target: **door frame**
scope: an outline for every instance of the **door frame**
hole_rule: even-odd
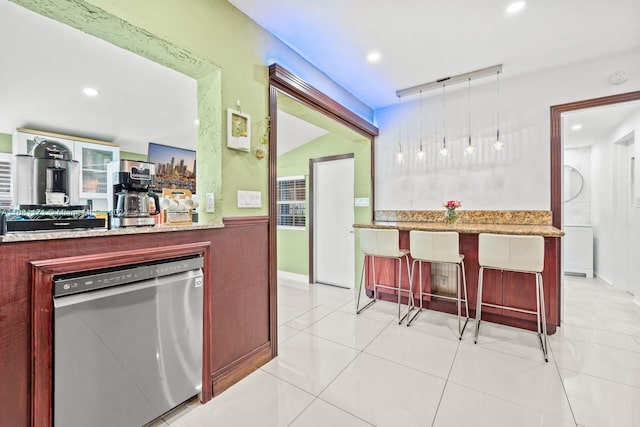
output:
[[[334,119],[367,138],[370,142],[371,164],[371,194],[372,220],[375,207],[375,188],[374,184],[375,170],[375,154],[374,139],[379,133],[378,128],[363,118],[315,88],[277,63],[269,66],[269,106],[270,128],[268,138],[269,153],[268,180],[268,214],[269,218],[268,233],[269,246],[268,251],[269,276],[268,280],[269,294],[269,322],[272,358],[278,355],[277,293],[277,209],[276,196],[277,174],[277,95],[279,90],[299,102]]]
[[[552,225],[558,229],[562,229],[562,179],[563,157],[562,126],[561,113],[578,110],[626,102],[640,100],[640,91],[634,91],[625,93],[561,104],[550,107],[550,171],[551,177],[550,200],[550,206],[552,214]],[[561,272],[562,250],[560,245],[558,245],[558,250],[555,275],[557,283],[561,284]],[[558,313],[562,313],[563,298],[558,298]]]
[[[347,159],[354,159],[354,153],[347,153],[349,154],[335,155],[309,159],[309,241],[309,283],[314,283],[315,279],[315,223],[315,203],[314,196],[315,186],[314,188],[316,178],[315,175],[315,166],[317,163]],[[354,167],[354,174],[355,172],[355,165]]]

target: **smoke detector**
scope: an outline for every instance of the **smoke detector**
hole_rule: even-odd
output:
[[[629,76],[627,75],[629,74],[624,71],[620,70],[613,73],[609,76],[609,80],[611,84],[616,85],[622,84],[623,83],[627,80]]]

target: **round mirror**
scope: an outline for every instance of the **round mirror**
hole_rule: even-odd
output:
[[[583,178],[579,171],[573,167],[568,165],[564,165],[564,170],[563,185],[564,195],[563,193],[564,202],[568,202],[574,199],[582,192],[584,184]]]

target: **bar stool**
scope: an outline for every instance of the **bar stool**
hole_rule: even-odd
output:
[[[482,305],[530,314],[537,314],[537,330],[545,360],[548,363],[548,346],[543,281],[541,273],[544,268],[544,239],[540,236],[501,235],[481,233],[479,237],[479,247],[478,251],[479,265],[478,291],[474,342],[477,343],[481,318]],[[505,271],[510,271],[534,274],[536,279],[536,311],[492,304],[482,302],[483,276],[484,269],[491,269]]]
[[[357,305],[356,308],[358,315],[377,301],[377,288],[381,288],[395,290],[398,295],[398,323],[401,324],[405,317],[409,315],[413,301],[413,297],[410,289],[402,289],[401,285],[402,271],[402,259],[406,260],[407,273],[409,278],[411,277],[409,267],[408,250],[399,248],[399,231],[396,229],[368,229],[364,228],[360,230],[360,249],[364,253],[362,274],[358,291]],[[398,262],[398,278],[397,287],[379,284],[376,283],[375,261],[375,257],[396,259]],[[368,303],[364,307],[360,308],[360,299],[362,292],[363,282],[365,270],[365,263],[368,256],[371,261],[373,272],[373,300]],[[409,301],[407,314],[401,317],[401,292],[408,292],[410,303]]]
[[[460,341],[469,319],[469,314],[465,271],[464,264],[464,255],[459,254],[459,234],[456,232],[440,232],[410,231],[410,253],[413,260],[411,278],[411,287],[412,289],[416,262],[418,263],[420,292],[419,294],[420,306],[418,311],[406,322],[409,327],[411,323],[423,309],[423,302],[422,297],[426,296],[457,301],[458,327],[459,337]],[[457,286],[456,297],[424,292],[423,288],[422,271],[422,262],[439,263],[456,266]],[[461,302],[464,301],[466,312],[466,319],[463,326],[461,320]],[[464,299],[460,298],[462,290],[464,291]],[[462,288],[461,290],[461,279],[462,277]]]

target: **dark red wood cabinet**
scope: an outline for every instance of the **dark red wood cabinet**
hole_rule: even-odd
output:
[[[47,240],[0,243],[0,258],[3,263],[0,275],[0,427],[51,426],[51,348],[52,321],[50,275],[60,271],[81,271],[105,264],[124,263],[191,251],[202,253],[206,258],[204,272],[209,297],[205,299],[205,367],[202,398],[207,401],[272,358],[270,330],[270,286],[268,276],[268,217],[254,217],[238,219],[225,219],[225,228],[205,228],[155,233],[144,233]]]
[[[485,269],[483,275],[483,302],[499,305],[504,305],[527,310],[536,310],[535,276],[531,274]],[[545,237],[545,266],[542,274],[543,280],[548,333],[554,334],[559,323],[560,286],[557,280],[558,262],[558,237]],[[478,259],[478,233],[462,233],[460,237],[460,253],[464,255],[465,271],[467,283],[467,290],[470,315],[475,318],[478,289],[479,264]],[[534,315],[491,307],[483,307],[482,312],[485,320],[532,330],[536,330],[536,316]],[[398,262],[391,259],[375,258],[376,283],[395,286],[398,281]],[[456,312],[455,302],[424,296],[423,301],[424,306],[430,309],[452,313]],[[373,268],[372,262],[367,262],[365,273],[365,281],[368,295],[372,296]],[[428,263],[423,263],[423,289],[427,292],[431,285],[430,267]],[[397,301],[397,295],[394,290],[379,289],[380,298],[389,301]],[[401,273],[402,288],[409,290],[409,277],[403,260]],[[409,231],[400,231],[400,248],[409,249]],[[419,290],[417,273],[414,277],[413,290],[416,306]],[[402,293],[401,299],[406,305],[407,293]]]

